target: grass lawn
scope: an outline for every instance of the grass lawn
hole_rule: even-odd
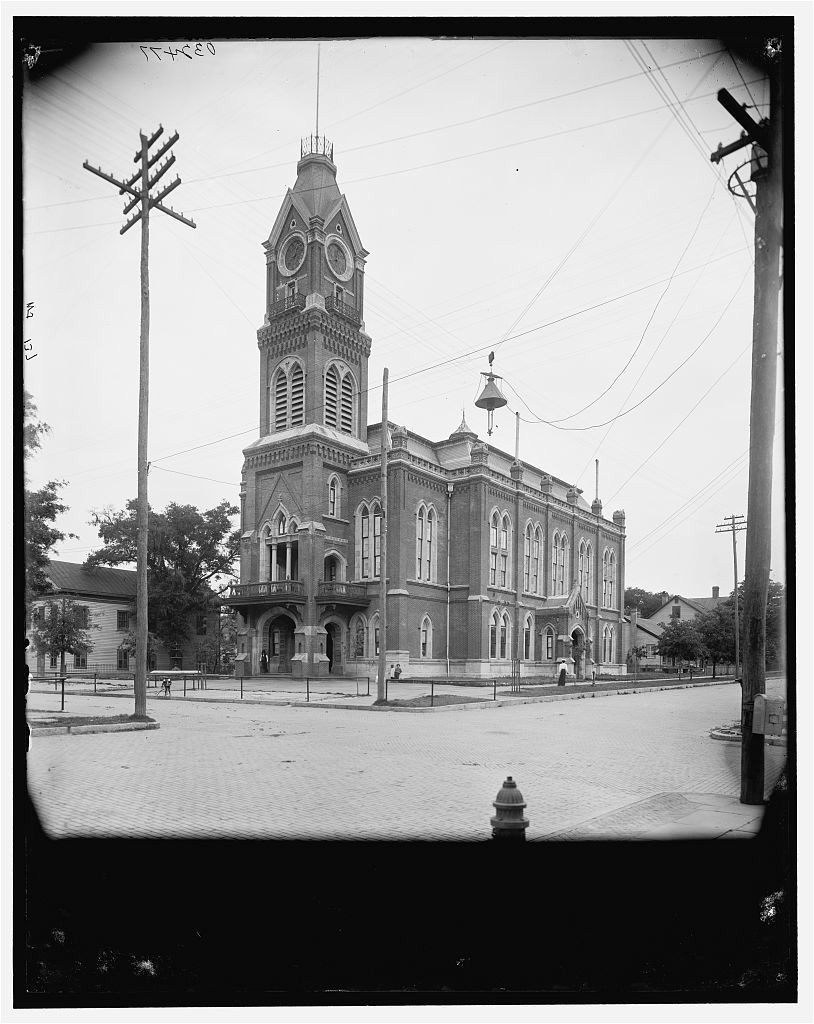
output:
[[[387,706],[416,707],[424,707],[448,705],[466,703],[482,702],[492,698],[486,698],[446,694],[436,694],[432,700],[430,694],[426,694],[419,697],[409,699],[391,700],[387,701]]]
[[[112,716],[75,716],[56,713],[46,718],[31,719],[28,723],[32,729],[71,726],[118,724],[147,721],[151,722],[156,721],[149,717],[137,719],[132,715],[123,714]]]

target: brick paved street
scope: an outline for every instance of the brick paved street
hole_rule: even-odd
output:
[[[688,794],[739,794],[740,745],[709,739],[709,729],[738,719],[739,687],[728,685],[426,714],[412,714],[284,706],[149,700],[149,713],[162,724],[156,731],[86,735],[32,736],[28,786],[49,835],[188,837],[488,839],[492,802],[506,774],[514,776],[528,805],[529,839],[564,833],[636,835],[644,822],[659,826],[666,808],[685,806]],[[121,714],[126,701],[103,695],[71,698],[72,712]],[[767,796],[782,767],[786,748],[766,746]],[[32,711],[59,708],[57,694],[31,693],[27,701]],[[769,693],[782,693],[782,680],[771,680]],[[596,828],[603,815],[608,827]]]

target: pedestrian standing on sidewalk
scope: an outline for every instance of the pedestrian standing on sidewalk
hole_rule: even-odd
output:
[[[594,666],[593,665],[591,674],[592,678],[592,685],[595,685],[596,681],[596,667]]]
[[[401,665],[397,662],[394,672],[394,676],[396,680],[399,680],[402,673]]]
[[[560,665],[558,684],[560,686],[566,686],[566,681],[567,671],[565,662],[561,660]]]

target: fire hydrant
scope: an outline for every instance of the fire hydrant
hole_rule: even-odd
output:
[[[522,815],[526,805],[514,779],[510,775],[505,781],[493,804],[496,810],[496,815],[490,819],[492,827],[492,835],[493,839],[525,840],[525,831],[529,824],[529,820]]]

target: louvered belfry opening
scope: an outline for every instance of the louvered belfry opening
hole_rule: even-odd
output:
[[[302,367],[297,363],[291,371],[291,384],[290,421],[292,426],[302,425],[305,421],[304,414],[304,376]]]
[[[349,433],[353,433],[353,381],[349,372],[343,379],[342,384],[341,417],[340,429],[344,432]]]
[[[325,406],[324,419],[325,425],[336,428],[338,425],[337,419],[338,407],[338,375],[335,367],[332,366],[328,368],[325,380]]]

